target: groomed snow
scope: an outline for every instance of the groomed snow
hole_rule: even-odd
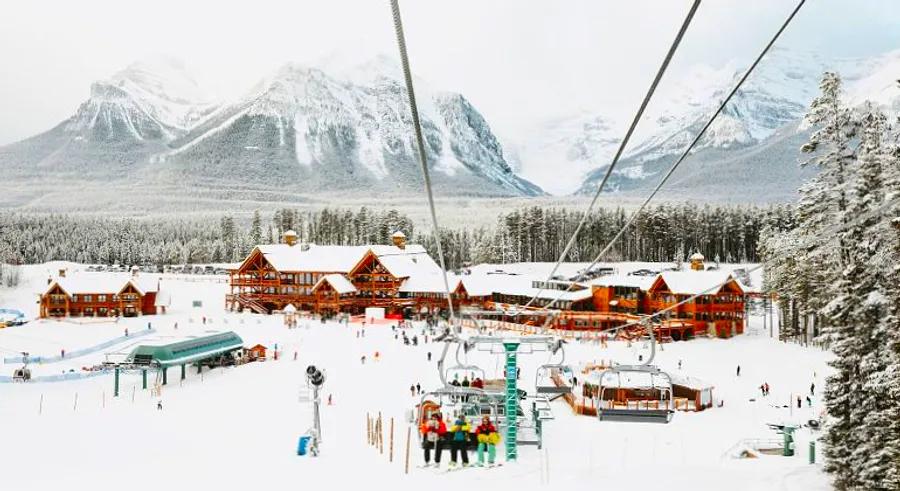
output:
[[[120,335],[123,329],[146,329],[148,321],[163,336],[185,336],[213,329],[237,331],[248,347],[260,343],[270,348],[269,361],[204,372],[201,378],[192,368],[182,384],[177,369],[169,370],[169,383],[159,399],[140,389],[139,376],[123,375],[121,398],[112,398],[113,376],[54,383],[0,384],[0,418],[8,422],[1,431],[2,488],[15,489],[182,489],[199,485],[204,489],[243,489],[249,486],[277,489],[328,486],[335,489],[468,489],[474,485],[498,489],[586,489],[602,483],[604,488],[690,490],[829,489],[820,464],[806,464],[807,441],[813,436],[806,428],[798,433],[797,456],[734,460],[727,455],[742,439],[778,439],[765,423],[806,420],[821,410],[818,394],[823,389],[828,353],[769,339],[757,316],[747,334],[730,340],[706,339],[668,344],[657,354],[660,368],[707,381],[725,406],[698,413],[677,413],[670,425],[611,423],[573,414],[563,402],[552,403],[556,419],[547,423],[544,450],[521,447],[519,461],[492,470],[467,470],[446,474],[420,469],[422,451],[414,444],[410,451],[411,470],[407,476],[402,467],[407,427],[405,413],[419,400],[410,396],[409,385],[419,382],[428,390],[438,384],[438,373],[426,353],[438,354],[442,345],[432,343],[407,346],[395,339],[388,325],[366,326],[365,337],[357,337],[360,326],[302,320],[298,329],[285,329],[281,315],[227,314],[222,310],[226,284],[209,279],[161,275],[161,288],[173,293],[169,314],[126,319],[111,324],[80,324],[63,321],[36,322],[0,330],[0,348],[5,353],[26,347],[38,353],[65,345],[75,349]],[[327,371],[323,397],[333,396],[333,405],[323,405],[324,439],[320,458],[296,457],[297,438],[311,426],[311,404],[297,400],[305,385],[304,369],[312,363]],[[567,362],[574,364],[611,359],[626,364],[649,352],[641,343],[610,342],[607,349],[591,343],[568,343]],[[35,312],[33,289],[45,280],[41,267],[27,267],[18,290],[0,289],[0,306]],[[388,461],[389,443],[386,438],[383,455],[365,443],[365,417],[378,412],[395,424],[394,463]],[[487,352],[472,351],[464,362],[480,365],[491,379],[502,374],[502,360]],[[537,366],[549,361],[549,354],[521,355],[522,385],[531,392]],[[33,366],[36,372],[53,373],[102,361],[102,353],[46,366]],[[793,403],[797,394],[806,395],[813,380],[817,384],[813,408],[777,408],[772,405]],[[760,402],[758,385],[768,381],[772,395]],[[19,365],[0,365],[5,375]],[[735,377],[736,364],[741,364],[741,377]],[[191,307],[194,300],[202,301],[203,308]],[[276,344],[281,356],[271,359]],[[423,340],[419,324],[413,330]]]

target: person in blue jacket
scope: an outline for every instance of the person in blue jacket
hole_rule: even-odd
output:
[[[457,466],[457,454],[460,453],[463,468],[469,466],[468,451],[468,441],[471,428],[464,415],[458,416],[449,430],[451,449],[451,458],[450,467],[453,468]]]

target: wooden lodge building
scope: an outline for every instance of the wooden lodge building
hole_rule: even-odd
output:
[[[392,236],[393,245],[343,246],[322,246],[311,244],[298,244],[295,232],[287,231],[283,243],[256,246],[238,268],[230,271],[230,292],[226,297],[226,307],[232,310],[248,309],[260,313],[269,313],[282,310],[289,304],[298,309],[328,314],[340,312],[362,313],[366,307],[384,307],[387,312],[395,313],[412,310],[432,312],[440,308],[444,285],[440,268],[421,245],[407,245],[405,236],[399,231]]]
[[[605,274],[589,279],[558,279],[548,282],[538,274],[507,271],[506,265],[480,265],[460,275],[447,273],[454,307],[481,309],[518,310],[536,296],[531,308],[536,315],[504,319],[509,321],[537,325],[544,324],[546,317],[542,307],[552,304],[551,308],[561,313],[552,320],[552,327],[570,330],[603,330],[639,320],[643,316],[668,308],[694,295],[699,297],[676,308],[656,324],[660,334],[677,340],[705,333],[726,337],[744,332],[745,292],[741,284],[727,271],[705,270],[702,256],[694,254],[689,271],[666,271],[644,275]],[[399,232],[394,234],[391,245],[347,246],[322,246],[298,243],[296,234],[288,231],[282,244],[256,246],[238,268],[230,271],[230,292],[226,297],[226,308],[239,311],[247,309],[260,313],[273,313],[291,305],[296,309],[326,314],[342,312],[360,314],[368,307],[382,307],[391,314],[437,313],[446,306],[445,288],[440,268],[421,245],[407,245],[405,236]]]
[[[103,317],[153,315],[166,308],[158,304],[159,285],[157,280],[132,274],[116,274],[87,272],[67,274],[65,270],[60,270],[59,277],[48,279],[48,287],[41,295],[39,300],[40,308],[39,316],[43,318],[54,317]]]

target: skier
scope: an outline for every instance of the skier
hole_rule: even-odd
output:
[[[415,385],[411,385],[410,387],[411,395],[412,396],[414,397],[416,394],[416,389]]]
[[[468,387],[470,386],[470,382],[468,376],[464,376],[463,380],[461,384],[462,387]]]
[[[477,451],[477,457],[478,461],[475,465],[479,467],[484,466],[484,454],[486,449],[488,456],[488,461],[487,466],[490,467],[495,464],[496,454],[496,445],[501,440],[495,426],[491,422],[489,416],[483,416],[481,424],[476,429],[476,434],[478,442]]]
[[[127,328],[125,328],[124,331],[124,336],[127,337],[129,336],[129,332]]]
[[[798,394],[796,401],[797,399],[797,407],[798,409],[802,408],[802,403],[801,398]]]
[[[736,374],[736,376],[740,376],[741,369],[740,365],[737,365]]]
[[[366,358],[365,354],[364,356],[363,354],[361,357],[361,364],[365,364]]]
[[[806,396],[806,400],[808,407],[811,407],[812,403],[812,400],[810,396]]]
[[[454,469],[457,465],[457,454],[460,454],[463,467],[468,467],[468,448],[467,448],[470,426],[465,417],[462,413],[455,421],[450,429],[451,437],[451,460],[450,467]]]
[[[157,410],[159,411],[163,410],[161,409],[163,408],[161,399],[159,399],[157,405]]]
[[[811,396],[814,395],[815,385],[814,381],[810,386],[810,394]]]
[[[683,360],[679,359],[678,364],[678,369],[681,370],[682,368],[682,361]]]
[[[439,467],[443,448],[443,444],[442,440],[446,432],[446,427],[441,418],[440,413],[433,413],[429,421],[422,424],[421,429],[423,436],[423,440],[425,467],[430,465],[431,450],[434,449],[434,467]]]
[[[764,384],[765,390],[765,394],[767,397],[770,393],[770,388],[768,383],[766,382]]]
[[[416,390],[419,395],[420,393],[421,395],[422,391],[420,383],[416,383]]]
[[[428,352],[427,353],[427,361],[429,361],[430,362],[432,358],[432,355],[430,351]]]

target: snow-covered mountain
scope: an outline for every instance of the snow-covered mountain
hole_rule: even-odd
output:
[[[896,81],[900,76],[900,51],[865,59],[826,59],[815,54],[776,48],[767,56],[732,100],[670,182],[682,181],[679,196],[727,199],[738,192],[750,201],[777,201],[790,199],[809,173],[796,166],[804,128],[800,124],[807,107],[818,92],[818,84],[824,70],[837,71],[844,78],[847,101],[855,105],[871,99],[896,113],[900,106],[900,93]],[[686,147],[742,74],[744,67],[730,64],[719,69],[701,66],[695,67],[679,80],[666,80],[656,95],[608,185],[612,191],[643,191],[657,183],[660,175]],[[626,122],[609,120],[595,112],[576,116],[566,121],[553,123],[542,139],[535,140],[522,151],[523,175],[542,185],[542,180],[533,177],[530,163],[544,165],[553,158],[577,173],[586,168],[590,169],[581,175],[583,181],[562,191],[593,194],[624,133]],[[753,180],[761,195],[749,196],[741,187],[747,184],[747,179]],[[723,175],[742,176],[733,183],[723,179]]]
[[[165,151],[168,143],[185,134],[191,126],[216,108],[216,104],[206,97],[184,66],[176,60],[164,57],[154,57],[134,63],[105,80],[98,81],[92,84],[89,98],[81,104],[72,116],[48,131],[14,144],[0,147],[0,167],[10,176],[93,178],[125,177],[144,164],[154,154]]]
[[[384,57],[334,75],[313,67],[287,63],[240,99],[213,106],[178,63],[136,63],[107,80],[93,84],[90,98],[80,106],[76,114],[52,130],[19,143],[0,148],[0,165],[20,175],[32,175],[36,172],[135,178],[145,183],[171,183],[220,186],[276,186],[293,191],[316,193],[347,189],[390,193],[421,189],[422,183],[414,146],[410,113],[399,65]],[[433,91],[419,80],[417,91],[428,157],[437,191],[455,195],[530,196],[542,194],[541,189],[516,175],[505,160],[502,147],[481,114],[461,94]]]

